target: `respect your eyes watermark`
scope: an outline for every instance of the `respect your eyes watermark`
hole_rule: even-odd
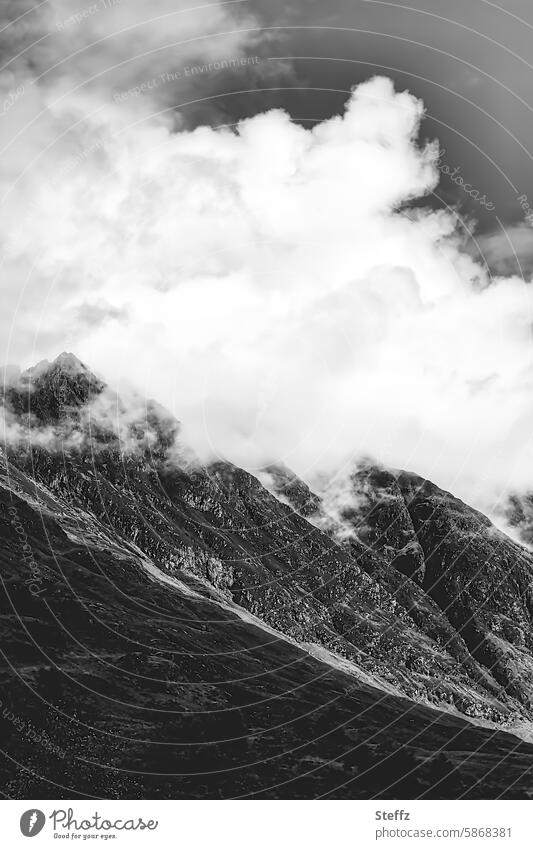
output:
[[[471,198],[476,201],[488,211],[494,211],[496,207],[494,203],[488,200],[486,194],[481,195],[480,191],[477,188],[473,187],[471,183],[465,182],[463,177],[459,174],[461,167],[457,166],[452,170],[449,165],[441,161],[447,150],[443,148],[439,153],[439,156],[436,162],[437,167],[441,173],[449,177],[452,182],[459,187]]]

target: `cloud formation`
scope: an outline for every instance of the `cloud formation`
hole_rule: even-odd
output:
[[[514,274],[524,278],[530,279],[533,271],[533,232],[532,227],[533,213],[528,220],[528,213],[524,212],[524,221],[483,234],[476,239],[476,252],[480,260],[485,262],[496,274],[509,276]]]
[[[112,104],[98,88],[86,88],[99,116],[84,119],[67,141],[61,134],[62,122],[75,120],[78,101],[65,96],[69,109],[47,106],[52,152],[24,162],[13,193],[14,160],[3,166],[4,201],[1,210],[7,303],[2,325],[6,361],[31,361],[69,347],[119,389],[127,383],[167,405],[183,423],[183,435],[202,457],[224,456],[251,469],[281,460],[309,481],[360,456],[373,456],[392,466],[414,469],[490,512],[507,487],[529,486],[532,451],[529,435],[533,398],[529,289],[517,278],[488,279],[483,265],[463,252],[452,215],[408,204],[432,192],[439,178],[437,145],[416,142],[424,107],[412,94],[395,92],[391,81],[376,77],[355,89],[343,114],[306,130],[278,109],[246,120],[235,129],[184,129],[146,114],[146,101],[136,97]],[[89,23],[99,38],[106,19],[93,15]],[[91,73],[83,63],[69,77],[70,83]],[[66,82],[53,71],[44,91]],[[30,108],[25,96],[11,110]],[[153,58],[149,62],[151,77],[159,70]]]

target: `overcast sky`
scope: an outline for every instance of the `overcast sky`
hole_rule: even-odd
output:
[[[486,510],[509,489],[531,486],[533,377],[530,289],[533,193],[530,145],[532,72],[527,60],[533,17],[525,3],[452,2],[329,2],[216,2],[191,8],[186,0],[129,0],[87,2],[12,0],[2,7],[0,93],[0,228],[3,309],[0,318],[2,360],[26,365],[69,348],[118,386],[128,381],[174,410],[199,453],[226,456],[249,467],[281,459],[308,477],[364,454],[419,471]]]

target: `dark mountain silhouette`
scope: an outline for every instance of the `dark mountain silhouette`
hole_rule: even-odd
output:
[[[3,662],[0,670],[5,747],[2,767],[4,792],[17,798],[160,797],[394,798],[527,797],[530,791],[533,748],[525,741],[532,724],[532,554],[496,530],[485,517],[418,476],[362,464],[349,477],[353,498],[340,515],[329,515],[327,501],[285,468],[267,468],[268,489],[256,477],[225,462],[202,467],[179,445],[179,424],[153,401],[121,399],[71,354],[12,378],[2,393],[9,438],[0,465]]]

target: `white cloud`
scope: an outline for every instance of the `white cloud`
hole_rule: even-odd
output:
[[[390,81],[378,77],[355,89],[344,114],[308,130],[278,110],[244,121],[236,132],[207,128],[176,132],[156,122],[123,123],[117,135],[112,112],[101,147],[76,162],[62,180],[31,169],[26,183],[34,205],[14,216],[12,203],[3,204],[3,224],[10,239],[6,255],[11,279],[3,329],[9,339],[5,360],[34,359],[29,340],[42,356],[68,347],[119,387],[126,379],[171,408],[183,422],[185,434],[199,453],[227,456],[248,468],[281,459],[308,479],[361,455],[374,455],[386,463],[419,471],[488,511],[505,486],[528,485],[533,452],[529,433],[533,399],[529,288],[517,279],[497,279],[489,287],[483,267],[462,252],[451,215],[423,210],[396,211],[408,200],[428,194],[437,185],[436,147],[420,148],[415,141],[423,106],[408,93],[395,93]],[[82,315],[101,316],[95,323],[76,319]]]
[[[530,223],[523,221],[482,235],[476,238],[476,247],[479,258],[485,262],[493,272],[499,275],[509,275],[513,273],[529,279],[533,270],[533,231]]]

